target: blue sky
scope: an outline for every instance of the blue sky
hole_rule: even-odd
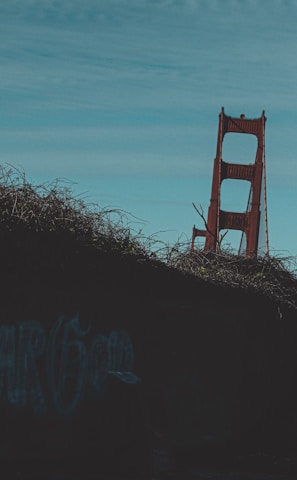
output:
[[[243,113],[252,118],[260,117],[264,108],[267,117],[266,144],[269,232],[271,251],[276,254],[297,256],[297,225],[295,212],[297,205],[296,133],[297,129],[297,1],[288,0],[64,0],[1,0],[0,5],[0,152],[2,164],[8,163],[22,168],[33,182],[47,181],[61,176],[75,182],[75,192],[84,192],[87,201],[123,209],[144,222],[135,222],[135,229],[142,228],[145,233],[170,242],[190,238],[193,224],[202,227],[192,206],[193,201],[207,210],[209,203],[213,163],[216,148],[218,115],[223,105],[228,115],[237,116]],[[224,145],[224,161],[254,162],[255,137],[229,135]],[[239,185],[224,185],[223,197],[225,210],[237,210],[246,203],[247,185],[241,181]],[[225,238],[232,243],[238,239],[231,234]]]

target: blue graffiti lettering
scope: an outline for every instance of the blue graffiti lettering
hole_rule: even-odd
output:
[[[87,371],[87,351],[86,347],[82,341],[76,338],[72,338],[72,334],[74,333],[81,338],[85,336],[88,332],[84,331],[79,328],[78,313],[73,318],[64,323],[64,317],[59,318],[50,333],[47,355],[47,367],[49,388],[54,406],[60,415],[72,415],[79,405],[83,397]],[[59,335],[62,329],[62,336],[59,340]]]
[[[97,398],[103,397],[108,387],[108,376],[113,376],[127,384],[134,384],[139,382],[139,378],[133,373],[134,365],[134,351],[131,339],[127,332],[123,330],[113,330],[108,334],[96,333],[90,342],[86,342],[90,330],[83,330],[79,323],[79,315],[75,314],[71,319],[64,316],[59,317],[51,329],[47,339],[45,330],[40,323],[33,321],[21,322],[15,325],[0,325],[0,400],[22,407],[30,407],[36,414],[43,414],[47,412],[50,405],[60,416],[73,415],[77,410],[87,392]],[[42,372],[45,363],[45,374]]]
[[[126,331],[112,331],[109,336],[108,343],[108,347],[109,371],[129,371],[133,369],[134,363],[134,353],[132,343],[130,338]]]
[[[89,355],[89,389],[95,396],[104,396],[108,383],[108,375],[114,376],[123,382],[130,384],[139,382],[139,379],[132,371],[134,367],[134,351],[132,342],[126,331],[122,330],[120,331],[113,331],[107,336],[101,334],[97,334],[91,343]]]
[[[98,397],[102,396],[105,394],[107,387],[108,373],[109,369],[108,346],[108,337],[100,333],[94,337],[91,343],[90,347],[89,356],[89,391]]]

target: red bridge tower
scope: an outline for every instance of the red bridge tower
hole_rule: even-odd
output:
[[[268,236],[267,223],[266,204],[265,141],[265,125],[266,119],[264,110],[261,117],[256,119],[248,119],[242,114],[239,118],[235,118],[225,115],[223,107],[219,116],[217,149],[213,172],[212,190],[206,225],[206,230],[197,229],[194,225],[192,239],[192,251],[194,248],[195,237],[202,236],[206,237],[204,251],[219,251],[219,232],[223,229],[240,230],[246,235],[246,256],[257,256],[260,221],[260,205],[262,182],[264,179],[264,209],[266,233],[266,253],[268,253]],[[224,135],[229,132],[255,135],[257,138],[257,148],[255,162],[251,164],[236,164],[224,162],[222,158],[222,151]],[[227,179],[246,180],[251,183],[251,188],[247,211],[243,213],[237,212],[228,212],[220,209],[220,196],[221,184],[223,180]]]

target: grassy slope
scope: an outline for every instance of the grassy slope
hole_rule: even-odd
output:
[[[58,181],[38,186],[31,185],[22,172],[1,166],[0,173],[0,238],[3,252],[5,245],[10,248],[20,248],[24,243],[33,247],[26,250],[26,255],[37,255],[39,241],[51,246],[51,254],[48,260],[52,269],[55,262],[66,263],[71,251],[81,252],[87,249],[102,254],[109,254],[129,257],[130,261],[146,263],[152,267],[174,269],[188,276],[197,277],[210,284],[223,285],[263,294],[279,304],[291,309],[297,309],[297,274],[286,266],[295,259],[265,258],[247,258],[235,255],[229,252],[218,254],[199,252],[189,253],[189,245],[161,246],[157,252],[153,241],[133,232],[124,213],[115,210],[99,209],[93,206],[87,206],[80,198],[75,197],[68,186]],[[48,248],[42,252],[43,262],[47,262],[45,252],[49,252]],[[78,261],[80,256],[76,255]]]

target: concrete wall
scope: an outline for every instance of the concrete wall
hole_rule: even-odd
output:
[[[113,468],[120,471],[143,473],[150,472],[154,450],[167,449],[173,460],[189,455],[214,458],[229,451],[234,455],[255,449],[295,448],[296,444],[296,314],[279,310],[279,306],[257,295],[243,292],[237,289],[217,287],[153,264],[123,256],[95,253],[90,249],[57,250],[55,246],[34,246],[35,257],[21,250],[10,257],[2,250],[2,269],[0,319],[0,395],[1,407],[0,454],[2,463],[18,464],[30,469],[46,464],[50,469],[66,463],[67,468],[103,470]],[[56,261],[48,262],[51,254]]]

